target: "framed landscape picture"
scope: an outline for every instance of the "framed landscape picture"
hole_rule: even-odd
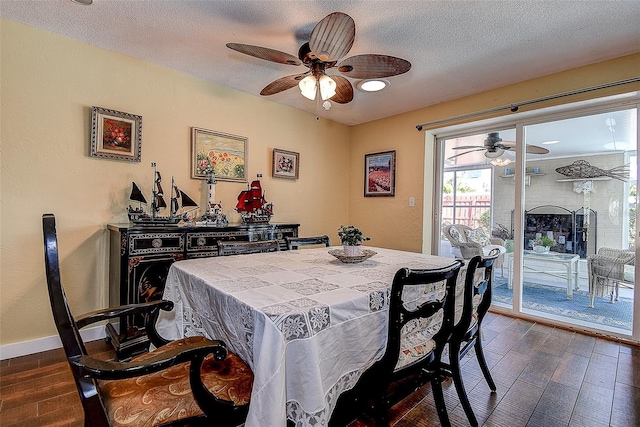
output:
[[[388,151],[365,155],[365,166],[364,197],[383,196],[395,196],[395,151]]]
[[[236,136],[200,128],[192,127],[191,142],[191,178],[198,179],[207,179],[209,174],[214,173],[216,180],[240,182],[247,182],[247,165],[248,141],[246,137]]]
[[[289,151],[273,148],[273,157],[272,176],[277,178],[298,179],[299,177],[299,159],[300,153]]]
[[[91,139],[90,156],[100,158],[140,162],[141,158],[142,127],[142,118],[141,116],[93,106],[92,108]]]

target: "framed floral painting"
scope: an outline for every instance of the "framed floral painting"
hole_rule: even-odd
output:
[[[212,172],[215,176],[216,180],[240,182],[247,182],[247,165],[248,143],[247,138],[194,127],[192,127],[191,142],[191,178],[198,179],[206,179]]]
[[[395,196],[395,151],[388,151],[365,155],[365,166],[364,197],[385,196]]]
[[[289,151],[273,148],[273,157],[272,176],[277,178],[298,179],[299,177],[299,161],[300,153]]]
[[[135,162],[141,162],[142,122],[141,116],[93,106],[92,111],[90,156],[100,158],[120,160]]]

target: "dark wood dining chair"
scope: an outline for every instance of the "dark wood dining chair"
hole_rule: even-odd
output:
[[[171,342],[161,338],[155,328],[155,321],[160,310],[172,310],[172,301],[163,300],[98,310],[76,317],[72,314],[61,282],[55,217],[51,214],[43,214],[44,252],[47,284],[53,316],[81,401],[85,417],[85,426],[114,426],[143,427],[159,425],[198,425],[235,426],[243,423],[247,415],[253,380],[251,369],[239,357],[228,350],[224,342],[200,337],[191,337]],[[132,314],[147,314],[146,330],[156,350],[138,356],[128,362],[97,359],[88,354],[79,330],[93,323]]]
[[[218,256],[258,253],[279,251],[280,248],[278,240],[264,240],[262,241],[255,241],[251,242],[247,241],[218,241]]]
[[[295,250],[303,246],[314,246],[323,245],[328,248],[331,245],[329,236],[325,235],[321,235],[319,236],[297,237],[286,237],[287,246],[289,250]]]
[[[456,259],[449,267],[431,270],[416,270],[404,268],[395,273],[389,298],[389,315],[387,344],[382,358],[363,374],[359,387],[361,400],[365,399],[365,414],[373,417],[377,427],[388,425],[388,408],[427,382],[431,383],[434,398],[441,425],[450,426],[441,383],[443,376],[441,368],[441,357],[444,347],[451,336],[455,309],[454,295],[457,277],[463,262]],[[408,298],[411,294],[424,297]],[[418,284],[426,286],[417,288]]]
[[[485,359],[482,346],[481,331],[482,322],[491,304],[492,294],[492,272],[493,266],[500,252],[491,252],[489,257],[474,256],[467,264],[462,300],[462,313],[459,320],[455,323],[449,345],[449,367],[460,401],[471,426],[478,426],[478,422],[469,401],[463,382],[460,366],[460,361],[473,347],[484,377],[492,392],[496,392],[496,386],[492,378]]]

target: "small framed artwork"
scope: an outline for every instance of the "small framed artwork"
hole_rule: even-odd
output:
[[[120,160],[135,162],[141,162],[142,122],[141,116],[93,106],[92,108],[91,139],[90,156],[100,158]]]
[[[395,151],[388,151],[365,155],[365,164],[364,197],[387,196],[395,196]]]
[[[299,161],[300,153],[289,151],[273,148],[273,157],[272,176],[277,178],[298,179],[299,177]]]
[[[191,140],[191,179],[207,179],[209,174],[214,173],[216,180],[239,182],[247,182],[247,165],[248,143],[247,138],[218,132],[200,128],[192,127]]]

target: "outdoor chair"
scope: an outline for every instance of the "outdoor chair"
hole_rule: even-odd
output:
[[[275,240],[265,240],[263,241],[256,241],[252,242],[244,241],[218,241],[218,255],[223,256],[229,255],[246,254],[269,252],[280,251],[279,241]]]
[[[374,419],[377,426],[388,426],[388,411],[391,406],[426,383],[430,382],[441,426],[450,426],[441,383],[444,373],[441,368],[441,356],[444,348],[452,333],[454,310],[454,295],[457,277],[463,262],[456,259],[453,264],[445,268],[430,270],[416,270],[404,268],[397,271],[393,280],[389,301],[389,313],[387,345],[383,357],[364,373],[358,386],[360,391],[360,400],[366,402],[364,413]]]
[[[590,255],[587,259],[587,263],[589,286],[590,304],[590,308],[594,308],[595,296],[600,298],[610,295],[610,303],[617,301],[619,297],[619,289],[620,283],[631,285],[634,284],[633,266],[635,265],[635,252],[631,250],[607,248],[599,248],[597,255]]]
[[[484,377],[492,392],[496,392],[496,386],[492,378],[484,356],[481,337],[481,327],[483,319],[491,304],[492,296],[492,267],[500,252],[496,249],[487,257],[475,256],[467,264],[462,298],[456,295],[456,312],[452,336],[449,342],[449,368],[461,403],[471,426],[479,426],[467,396],[462,377],[460,365],[461,360],[473,347]]]
[[[505,243],[503,239],[495,237],[487,237],[482,228],[473,229],[468,226],[460,224],[454,224],[443,227],[443,234],[450,242],[452,247],[453,255],[468,260],[476,256],[487,257],[491,250],[498,247],[501,253],[494,262],[494,268],[501,268],[501,276],[503,276],[502,271],[504,260],[504,253],[506,252]]]
[[[246,418],[252,389],[253,377],[250,367],[237,356],[228,350],[224,342],[200,337],[191,337],[171,342],[160,337],[155,328],[155,321],[160,310],[172,310],[172,301],[163,300],[97,310],[75,318],[71,312],[61,281],[55,218],[53,214],[44,214],[43,219],[44,251],[47,283],[53,316],[84,410],[85,426],[120,426],[137,427],[177,425],[188,426],[202,425],[223,426],[234,426],[242,424]],[[133,314],[147,314],[146,331],[157,350],[137,356],[128,362],[97,359],[88,354],[79,330],[94,323]]]
[[[330,238],[326,235],[320,235],[322,236],[298,237],[285,237],[287,244],[288,250],[295,250],[302,246],[312,246],[323,245],[326,247],[330,247]]]

